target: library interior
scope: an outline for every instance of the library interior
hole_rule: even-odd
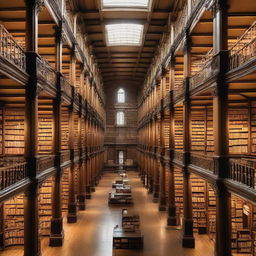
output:
[[[0,0],[0,256],[211,256],[256,256],[256,0],[10,0]]]

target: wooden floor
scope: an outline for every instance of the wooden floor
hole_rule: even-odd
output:
[[[111,189],[111,184],[117,176],[117,174],[111,173],[106,173],[103,177],[98,186],[93,194],[92,199],[87,201],[87,211],[79,212],[77,224],[69,224],[65,223],[64,227],[65,231],[65,239],[63,247],[54,248],[48,247],[48,239],[43,239],[42,244],[42,256],[112,256],[112,236],[113,228],[116,224],[120,224],[121,214],[120,207],[109,207],[107,201],[108,193]],[[171,255],[180,256],[213,256],[213,244],[207,235],[196,236],[196,249],[183,249],[181,246],[181,230],[166,229],[166,213],[159,213],[157,204],[152,203],[152,198],[143,187],[136,172],[129,172],[128,177],[132,186],[132,192],[135,204],[131,207],[139,212],[141,220],[141,228],[144,235],[144,247],[143,252],[139,255],[148,256],[167,256]],[[22,248],[10,248],[0,253],[1,256],[23,256],[23,252]],[[127,256],[133,255],[128,253]]]

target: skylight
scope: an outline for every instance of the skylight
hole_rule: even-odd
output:
[[[149,0],[102,0],[103,8],[119,8],[148,8],[149,6]]]
[[[142,42],[143,26],[144,25],[138,24],[121,23],[119,24],[110,24],[106,25],[106,37],[107,45],[110,46],[140,46]]]

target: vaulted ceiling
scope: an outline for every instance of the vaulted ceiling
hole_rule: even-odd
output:
[[[102,0],[76,0],[75,8],[79,14],[80,21],[83,20],[85,31],[88,36],[90,43],[93,47],[93,51],[96,57],[104,83],[106,83],[118,80],[126,80],[138,82],[140,85],[144,81],[146,73],[150,65],[157,47],[163,34],[166,30],[171,10],[174,8],[174,0],[151,0],[148,9],[144,8],[125,8],[121,7],[111,8],[103,8]],[[141,24],[144,26],[142,38],[142,44],[139,46],[107,46],[105,27],[108,24],[115,24],[117,23],[132,23]],[[127,0],[128,4],[131,0]]]

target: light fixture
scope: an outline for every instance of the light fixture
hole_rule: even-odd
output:
[[[142,43],[143,28],[144,26],[140,24],[128,23],[121,23],[119,24],[107,24],[106,27],[106,41],[108,46],[140,46]]]
[[[149,8],[149,0],[102,0],[102,4],[103,8]]]

